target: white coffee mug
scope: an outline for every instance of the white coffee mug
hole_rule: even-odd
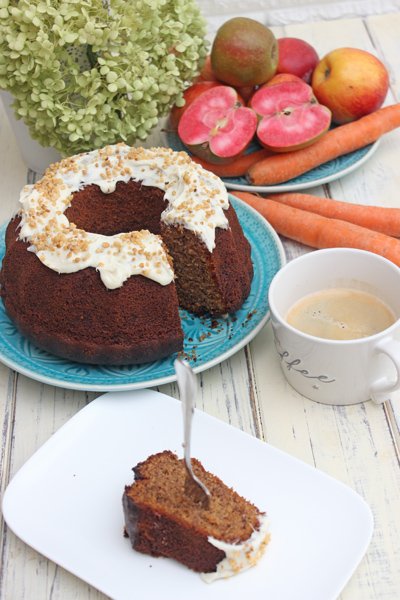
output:
[[[371,399],[378,403],[388,400],[391,392],[400,387],[400,342],[395,337],[400,335],[400,270],[395,264],[380,256],[363,250],[336,248],[313,251],[299,257],[286,264],[273,278],[269,291],[269,303],[276,348],[279,355],[282,369],[287,380],[296,391],[308,398],[325,404],[340,405],[356,404]],[[324,289],[337,287],[357,289],[375,295],[393,311],[396,321],[386,329],[370,336],[351,340],[336,340],[317,337],[300,331],[287,323],[286,316],[289,309],[301,298]]]

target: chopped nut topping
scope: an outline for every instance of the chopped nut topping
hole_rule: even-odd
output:
[[[216,227],[228,227],[224,211],[228,206],[228,198],[226,190],[220,179],[192,161],[186,152],[176,152],[167,148],[132,148],[123,143],[66,158],[48,168],[42,179],[33,185],[25,186],[21,194],[21,219],[20,238],[30,243],[30,248],[51,268],[59,272],[70,272],[70,264],[107,269],[116,274],[117,286],[122,284],[126,277],[126,264],[148,276],[167,283],[173,279],[172,261],[159,237],[147,231],[135,231],[114,236],[102,236],[84,231],[66,219],[65,210],[71,205],[74,195],[86,185],[97,185],[106,193],[113,192],[113,184],[131,179],[158,187],[166,192],[169,203],[161,218],[165,223],[186,226],[200,236],[211,252],[213,246]]]

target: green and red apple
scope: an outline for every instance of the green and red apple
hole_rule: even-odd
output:
[[[319,102],[329,108],[332,113],[332,121],[338,124],[350,122],[375,111],[383,104],[387,94],[389,83],[388,71],[383,63],[376,57],[370,53],[361,49],[345,47],[336,49],[328,53],[318,64],[314,70],[311,84],[315,95]]]
[[[243,87],[259,85],[267,81],[275,74],[278,62],[278,45],[276,37],[270,29],[259,22],[245,17],[237,17],[228,20],[217,31],[211,50],[211,61],[212,71],[218,80],[235,87]]]

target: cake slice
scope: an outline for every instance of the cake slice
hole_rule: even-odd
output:
[[[206,509],[185,491],[186,468],[183,461],[169,450],[151,456],[133,468],[135,479],[133,484],[125,487],[123,502],[126,534],[135,550],[154,556],[162,556],[175,559],[189,568],[202,574],[203,579],[210,582],[216,579],[228,577],[254,565],[262,554],[269,540],[266,515],[226,485],[217,477],[205,470],[198,460],[192,459],[193,471],[208,488],[211,495],[209,505]]]

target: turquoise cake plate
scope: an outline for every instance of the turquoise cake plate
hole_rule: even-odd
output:
[[[240,310],[223,318],[198,317],[186,311],[181,311],[182,325],[185,337],[184,354],[196,372],[201,372],[218,364],[245,346],[259,331],[269,318],[268,289],[273,277],[286,261],[283,247],[278,236],[269,224],[252,209],[236,198],[230,196],[245,234],[251,245],[254,274],[250,295]],[[92,391],[115,391],[139,389],[171,382],[176,379],[173,364],[176,354],[159,361],[140,365],[124,366],[93,366],[71,362],[57,357],[37,348],[19,333],[6,314],[2,303],[0,300],[0,361],[16,371],[38,381],[65,388]],[[0,261],[3,257],[5,250],[5,224],[0,229]]]

